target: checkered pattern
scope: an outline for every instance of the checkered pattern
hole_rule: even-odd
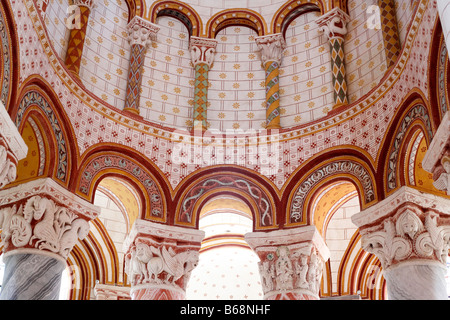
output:
[[[280,102],[279,89],[279,66],[278,62],[274,61],[270,61],[265,64],[265,75],[266,79],[265,83],[266,89],[266,129],[275,129],[280,128],[280,115],[279,106]]]
[[[334,91],[334,99],[336,105],[344,104],[348,104],[347,93],[347,85],[345,77],[345,66],[344,61],[343,38],[335,37],[330,39],[331,54],[332,72]]]
[[[207,100],[208,82],[208,78],[209,66],[205,63],[200,63],[195,66],[195,73],[194,96],[194,112],[193,116],[194,124],[194,130],[200,129],[203,131],[207,131]]]
[[[399,55],[401,50],[401,46],[400,42],[397,22],[396,15],[395,5],[393,0],[379,0],[378,3],[380,10],[381,23],[385,48],[386,59],[388,68],[392,66],[396,61]]]
[[[142,70],[145,58],[145,47],[134,43],[131,47],[131,51],[130,64],[127,82],[127,89],[126,96],[125,105],[124,109],[138,113],[139,113],[140,97],[140,88],[142,80]]]
[[[90,13],[90,9],[84,6],[79,6],[80,20],[80,24],[81,28],[76,27],[71,30],[70,35],[65,62],[67,68],[75,74],[78,75],[79,73],[83,50],[86,34],[87,25]]]

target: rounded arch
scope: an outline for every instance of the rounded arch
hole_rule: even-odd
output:
[[[411,137],[410,133],[416,128],[420,128],[424,133],[428,145],[431,141],[433,136],[433,130],[428,109],[421,99],[414,99],[411,103],[407,103],[404,112],[400,111],[397,115],[391,122],[393,125],[386,131],[385,138],[385,146],[382,147],[379,155],[384,156],[384,159],[380,158],[380,163],[384,162],[382,174],[384,180],[383,185],[385,196],[395,191],[400,185],[400,174],[399,169],[401,168],[402,152],[408,142],[408,138]],[[393,137],[390,139],[387,137]]]
[[[50,166],[53,173],[53,178],[67,187],[73,171],[77,167],[78,153],[77,139],[70,122],[57,96],[53,91],[48,83],[44,80],[38,77],[33,77],[25,81],[18,99],[18,103],[9,111],[12,118],[20,133],[29,116],[32,116],[43,128],[49,142],[50,152],[47,158],[49,162],[54,160],[56,162]]]
[[[375,174],[370,162],[362,153],[354,149],[332,149],[312,158],[291,177],[286,185],[285,190],[289,190],[284,195],[286,198],[287,207],[285,219],[286,226],[307,225],[312,224],[310,212],[311,202],[317,192],[323,187],[337,181],[348,181],[354,185],[359,195],[361,208],[365,208],[378,199],[378,194],[375,181]]]
[[[247,27],[252,29],[260,36],[267,34],[267,25],[263,17],[258,13],[250,9],[227,9],[219,12],[212,16],[207,22],[205,31],[208,38],[215,38],[218,32],[226,27],[238,25]]]
[[[177,188],[177,194],[174,200],[177,203],[174,215],[174,224],[181,225],[189,227],[198,228],[198,222],[201,209],[207,201],[218,195],[227,195],[236,197],[245,202],[250,208],[253,214],[254,230],[278,228],[277,223],[277,209],[278,197],[274,187],[269,181],[251,171],[241,168],[232,166],[228,167],[221,166],[219,167],[210,167],[199,171],[183,182]]]
[[[152,23],[156,23],[156,18],[163,16],[169,16],[179,20],[184,24],[189,32],[189,35],[198,37],[202,35],[203,31],[203,23],[199,15],[192,7],[185,3],[182,3],[178,1],[164,0],[158,0],[160,1],[155,1],[149,9],[149,19]]]
[[[124,180],[132,186],[134,190],[140,197],[143,210],[141,214],[141,218],[159,222],[167,222],[167,199],[170,198],[170,193],[167,189],[169,185],[161,176],[154,166],[142,156],[138,154],[133,150],[120,146],[105,146],[103,145],[87,152],[79,168],[73,182],[75,187],[73,191],[80,196],[92,202],[94,198],[94,194],[97,187],[102,180],[107,177],[113,177]]]
[[[275,34],[278,33],[285,35],[287,28],[291,22],[299,16],[306,13],[311,12],[319,12],[323,14],[325,12],[324,5],[321,1],[306,2],[302,1],[292,0],[287,2],[277,10],[273,17],[271,22],[270,31]]]

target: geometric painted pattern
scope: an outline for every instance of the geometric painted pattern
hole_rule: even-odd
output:
[[[124,110],[133,111],[139,114],[140,90],[142,79],[143,68],[145,57],[146,48],[144,46],[136,44],[132,44],[131,48],[131,52],[129,70],[127,83],[126,98],[125,103]]]
[[[69,41],[66,54],[65,63],[68,69],[78,76],[79,73],[85,40],[88,21],[90,13],[90,9],[84,6],[78,6],[79,11],[80,15],[80,28],[76,27],[71,29]]]
[[[379,0],[378,3],[380,10],[381,25],[383,34],[383,38],[385,47],[385,51],[387,64],[387,68],[391,67],[396,61],[401,49],[400,39],[399,36],[395,5],[394,1],[390,0]]]
[[[344,39],[340,37],[334,37],[330,38],[331,58],[332,70],[332,74],[334,90],[334,97],[336,105],[344,104],[348,104],[347,93],[347,85],[345,77],[345,73],[344,54],[343,45]]]
[[[203,131],[207,131],[207,103],[208,81],[208,74],[209,68],[208,64],[204,63],[200,63],[195,66],[194,98],[194,107],[193,114],[194,130],[199,129]]]
[[[279,86],[279,63],[276,61],[268,61],[265,65],[265,73],[266,79],[265,83],[266,89],[266,129],[275,129],[280,128],[280,111],[279,107],[280,103]]]

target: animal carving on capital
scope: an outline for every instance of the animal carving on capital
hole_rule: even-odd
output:
[[[126,272],[130,278],[131,284],[134,285],[150,283],[159,285],[164,284],[174,286],[184,286],[177,281],[183,278],[183,283],[187,283],[193,269],[197,266],[199,259],[198,252],[188,250],[176,253],[172,247],[162,246],[155,247],[139,241],[126,260]]]

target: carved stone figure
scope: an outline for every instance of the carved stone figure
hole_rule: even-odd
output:
[[[277,249],[278,258],[275,265],[276,267],[277,285],[279,290],[288,290],[293,288],[293,268],[292,263],[289,257],[289,250],[287,246],[282,246]]]
[[[308,289],[309,285],[306,276],[307,278],[308,268],[309,268],[308,263],[308,257],[305,255],[301,254],[299,260],[296,260],[295,265],[295,270],[297,277],[296,286],[297,288]]]
[[[264,261],[259,264],[259,269],[262,281],[262,284],[264,292],[269,292],[273,290],[274,288],[275,269],[273,264],[272,263],[268,261]]]

